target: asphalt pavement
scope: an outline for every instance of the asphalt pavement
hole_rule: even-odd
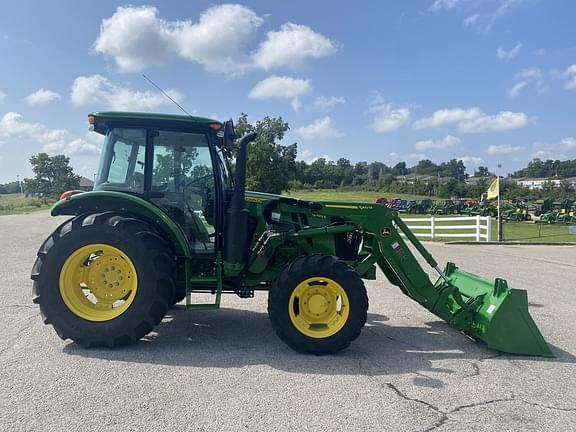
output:
[[[38,307],[31,302],[30,270],[40,243],[63,219],[41,212],[0,218],[0,431],[372,431],[575,431],[576,417],[576,247],[532,246],[485,246],[426,244],[439,262],[454,261],[463,269],[489,278],[505,277],[511,287],[527,289],[532,315],[556,357],[551,359],[505,355],[473,342],[406,297],[379,273],[377,281],[367,281],[370,306],[367,325],[358,339],[347,349],[333,356],[311,356],[294,353],[275,336],[266,313],[266,293],[247,300],[225,295],[219,311],[187,312],[181,305],[170,311],[155,331],[137,344],[116,350],[98,349],[86,350],[69,341],[60,340],[51,327],[42,324]]]

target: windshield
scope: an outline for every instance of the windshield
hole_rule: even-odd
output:
[[[141,128],[114,128],[108,132],[103,148],[103,155],[101,159],[96,182],[96,189],[103,190],[118,190],[129,191],[140,193],[144,193],[144,174],[146,139],[146,130]]]

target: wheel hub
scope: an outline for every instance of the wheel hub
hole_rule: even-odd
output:
[[[323,277],[314,277],[301,282],[293,291],[290,299],[289,310],[290,319],[297,330],[309,337],[318,338],[325,338],[333,335],[343,328],[348,318],[349,310],[349,301],[346,292],[339,283],[331,279]]]
[[[60,274],[60,293],[65,304],[76,315],[90,321],[104,321],[113,319],[125,312],[132,303],[135,297],[137,289],[137,276],[135,266],[127,255],[121,250],[108,244],[91,244],[80,248],[71,253],[62,267]]]

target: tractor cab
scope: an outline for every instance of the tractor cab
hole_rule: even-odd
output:
[[[223,124],[209,119],[181,116],[161,116],[153,114],[104,112],[91,114],[89,118],[91,129],[105,136],[104,143],[94,190],[124,192],[141,197],[162,209],[183,231],[193,254],[214,254],[216,250],[216,234],[222,221],[222,205],[225,196],[229,196],[232,186],[228,170],[226,142],[234,138],[233,124]]]

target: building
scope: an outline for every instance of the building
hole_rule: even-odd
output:
[[[439,177],[435,175],[415,174],[409,174],[405,175],[396,176],[396,181],[400,183],[411,184],[419,183],[423,183],[427,184],[433,182],[431,183],[436,183],[443,184],[447,183],[450,179],[449,177]]]
[[[85,191],[89,191],[93,190],[94,185],[94,181],[91,180],[85,177],[81,177],[80,179],[80,183],[79,190]]]
[[[576,177],[562,179],[554,177],[552,178],[521,178],[515,179],[516,183],[521,186],[526,187],[532,190],[541,190],[547,182],[551,183],[555,187],[559,187],[563,181],[569,182],[573,187],[576,187]]]
[[[478,185],[480,181],[485,181],[485,183],[489,185],[490,184],[495,180],[495,177],[489,176],[470,176],[472,177],[468,177],[464,180],[467,185],[474,186]]]

